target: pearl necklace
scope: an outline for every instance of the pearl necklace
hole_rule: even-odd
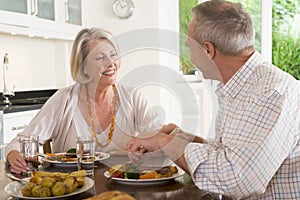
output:
[[[109,145],[112,139],[114,130],[115,116],[115,112],[117,101],[117,92],[114,84],[113,83],[112,87],[114,93],[112,109],[112,116],[111,120],[110,131],[108,135],[108,137],[105,144],[101,144],[98,139],[96,134],[94,121],[92,113],[91,104],[90,100],[89,95],[87,84],[85,84],[86,94],[88,105],[89,123],[90,128],[92,132],[93,136],[95,139],[96,144],[101,148],[105,147]]]

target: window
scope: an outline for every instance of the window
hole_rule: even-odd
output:
[[[179,20],[180,26],[179,24],[180,40],[180,68],[183,74],[194,74],[195,70],[195,66],[190,62],[189,49],[185,44],[187,32],[188,25],[191,18],[192,17],[191,12],[192,7],[193,7],[198,4],[198,0],[179,0]]]
[[[256,48],[265,58],[267,60],[283,70],[289,73],[299,80],[300,80],[300,33],[299,29],[300,23],[300,1],[284,0],[229,0],[229,1],[241,3],[252,18],[256,32],[255,43]],[[180,20],[180,32],[182,36],[180,43],[180,51],[181,55],[180,60],[180,66],[183,74],[193,74],[195,67],[189,61],[188,49],[185,46],[183,36],[187,34],[187,25],[191,16],[190,9],[197,4],[197,0],[179,0],[180,6],[179,16]]]

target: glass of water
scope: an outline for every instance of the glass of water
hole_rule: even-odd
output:
[[[27,164],[29,168],[28,175],[31,174],[32,171],[37,171],[39,162],[38,161],[39,143],[39,136],[25,135],[21,135],[19,136],[20,152]]]
[[[95,150],[95,145],[93,137],[87,136],[81,136],[76,138],[76,148],[77,160],[78,170],[86,170],[87,176],[92,177],[94,176],[94,170]]]

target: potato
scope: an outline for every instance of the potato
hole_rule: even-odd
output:
[[[30,182],[37,184],[41,184],[41,181],[44,179],[41,177],[35,176],[31,178],[30,177]]]
[[[66,178],[63,182],[65,184],[66,192],[64,193],[68,194],[73,192],[74,190],[73,185],[75,181],[74,177],[70,177]]]
[[[55,196],[60,196],[65,194],[65,186],[64,184],[60,182],[56,182],[56,183],[51,189],[52,195]]]
[[[23,187],[21,191],[22,191],[23,196],[30,197],[32,196],[32,188],[36,186],[36,184],[32,182],[29,183],[25,186]]]
[[[50,188],[42,187],[40,190],[40,197],[51,197],[51,192]]]
[[[50,188],[50,189],[54,186],[56,182],[55,178],[49,177],[44,177],[41,182],[41,186],[46,188]]]
[[[31,193],[32,191],[32,196],[35,197],[40,197],[41,188],[43,188],[39,185],[35,185],[37,186],[33,187]]]
[[[68,178],[64,179],[63,183],[67,185],[73,186],[71,185],[73,185],[75,181],[74,177],[66,177]]]
[[[22,192],[23,196],[28,197],[41,197],[60,196],[62,195],[71,193],[75,191],[78,187],[82,187],[85,183],[86,170],[80,170],[80,171],[76,171],[70,174],[66,173],[56,172],[50,172],[36,171],[32,173],[32,177],[27,185],[22,188]]]
[[[85,177],[86,175],[86,170],[78,170],[80,171],[75,171],[70,174],[71,176],[78,177]]]
[[[32,189],[28,187],[23,187],[22,190],[22,195],[26,197],[31,197],[32,195],[31,191]]]
[[[73,185],[65,185],[65,194],[69,194],[73,192],[74,190]]]
[[[84,177],[77,177],[76,182],[77,180],[78,186],[78,187],[82,187],[85,183]]]
[[[38,184],[31,182],[27,184],[26,187],[29,187],[32,191],[32,188],[36,186]]]
[[[78,181],[76,179],[73,185],[72,184],[73,190],[74,191],[77,189],[78,185]]]

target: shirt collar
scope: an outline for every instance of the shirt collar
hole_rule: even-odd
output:
[[[219,97],[222,96],[228,97],[235,98],[238,94],[243,88],[246,82],[252,81],[251,76],[256,69],[259,63],[261,63],[262,59],[262,58],[259,52],[255,51],[245,63],[231,78],[226,84],[220,83],[217,88],[216,92]]]

